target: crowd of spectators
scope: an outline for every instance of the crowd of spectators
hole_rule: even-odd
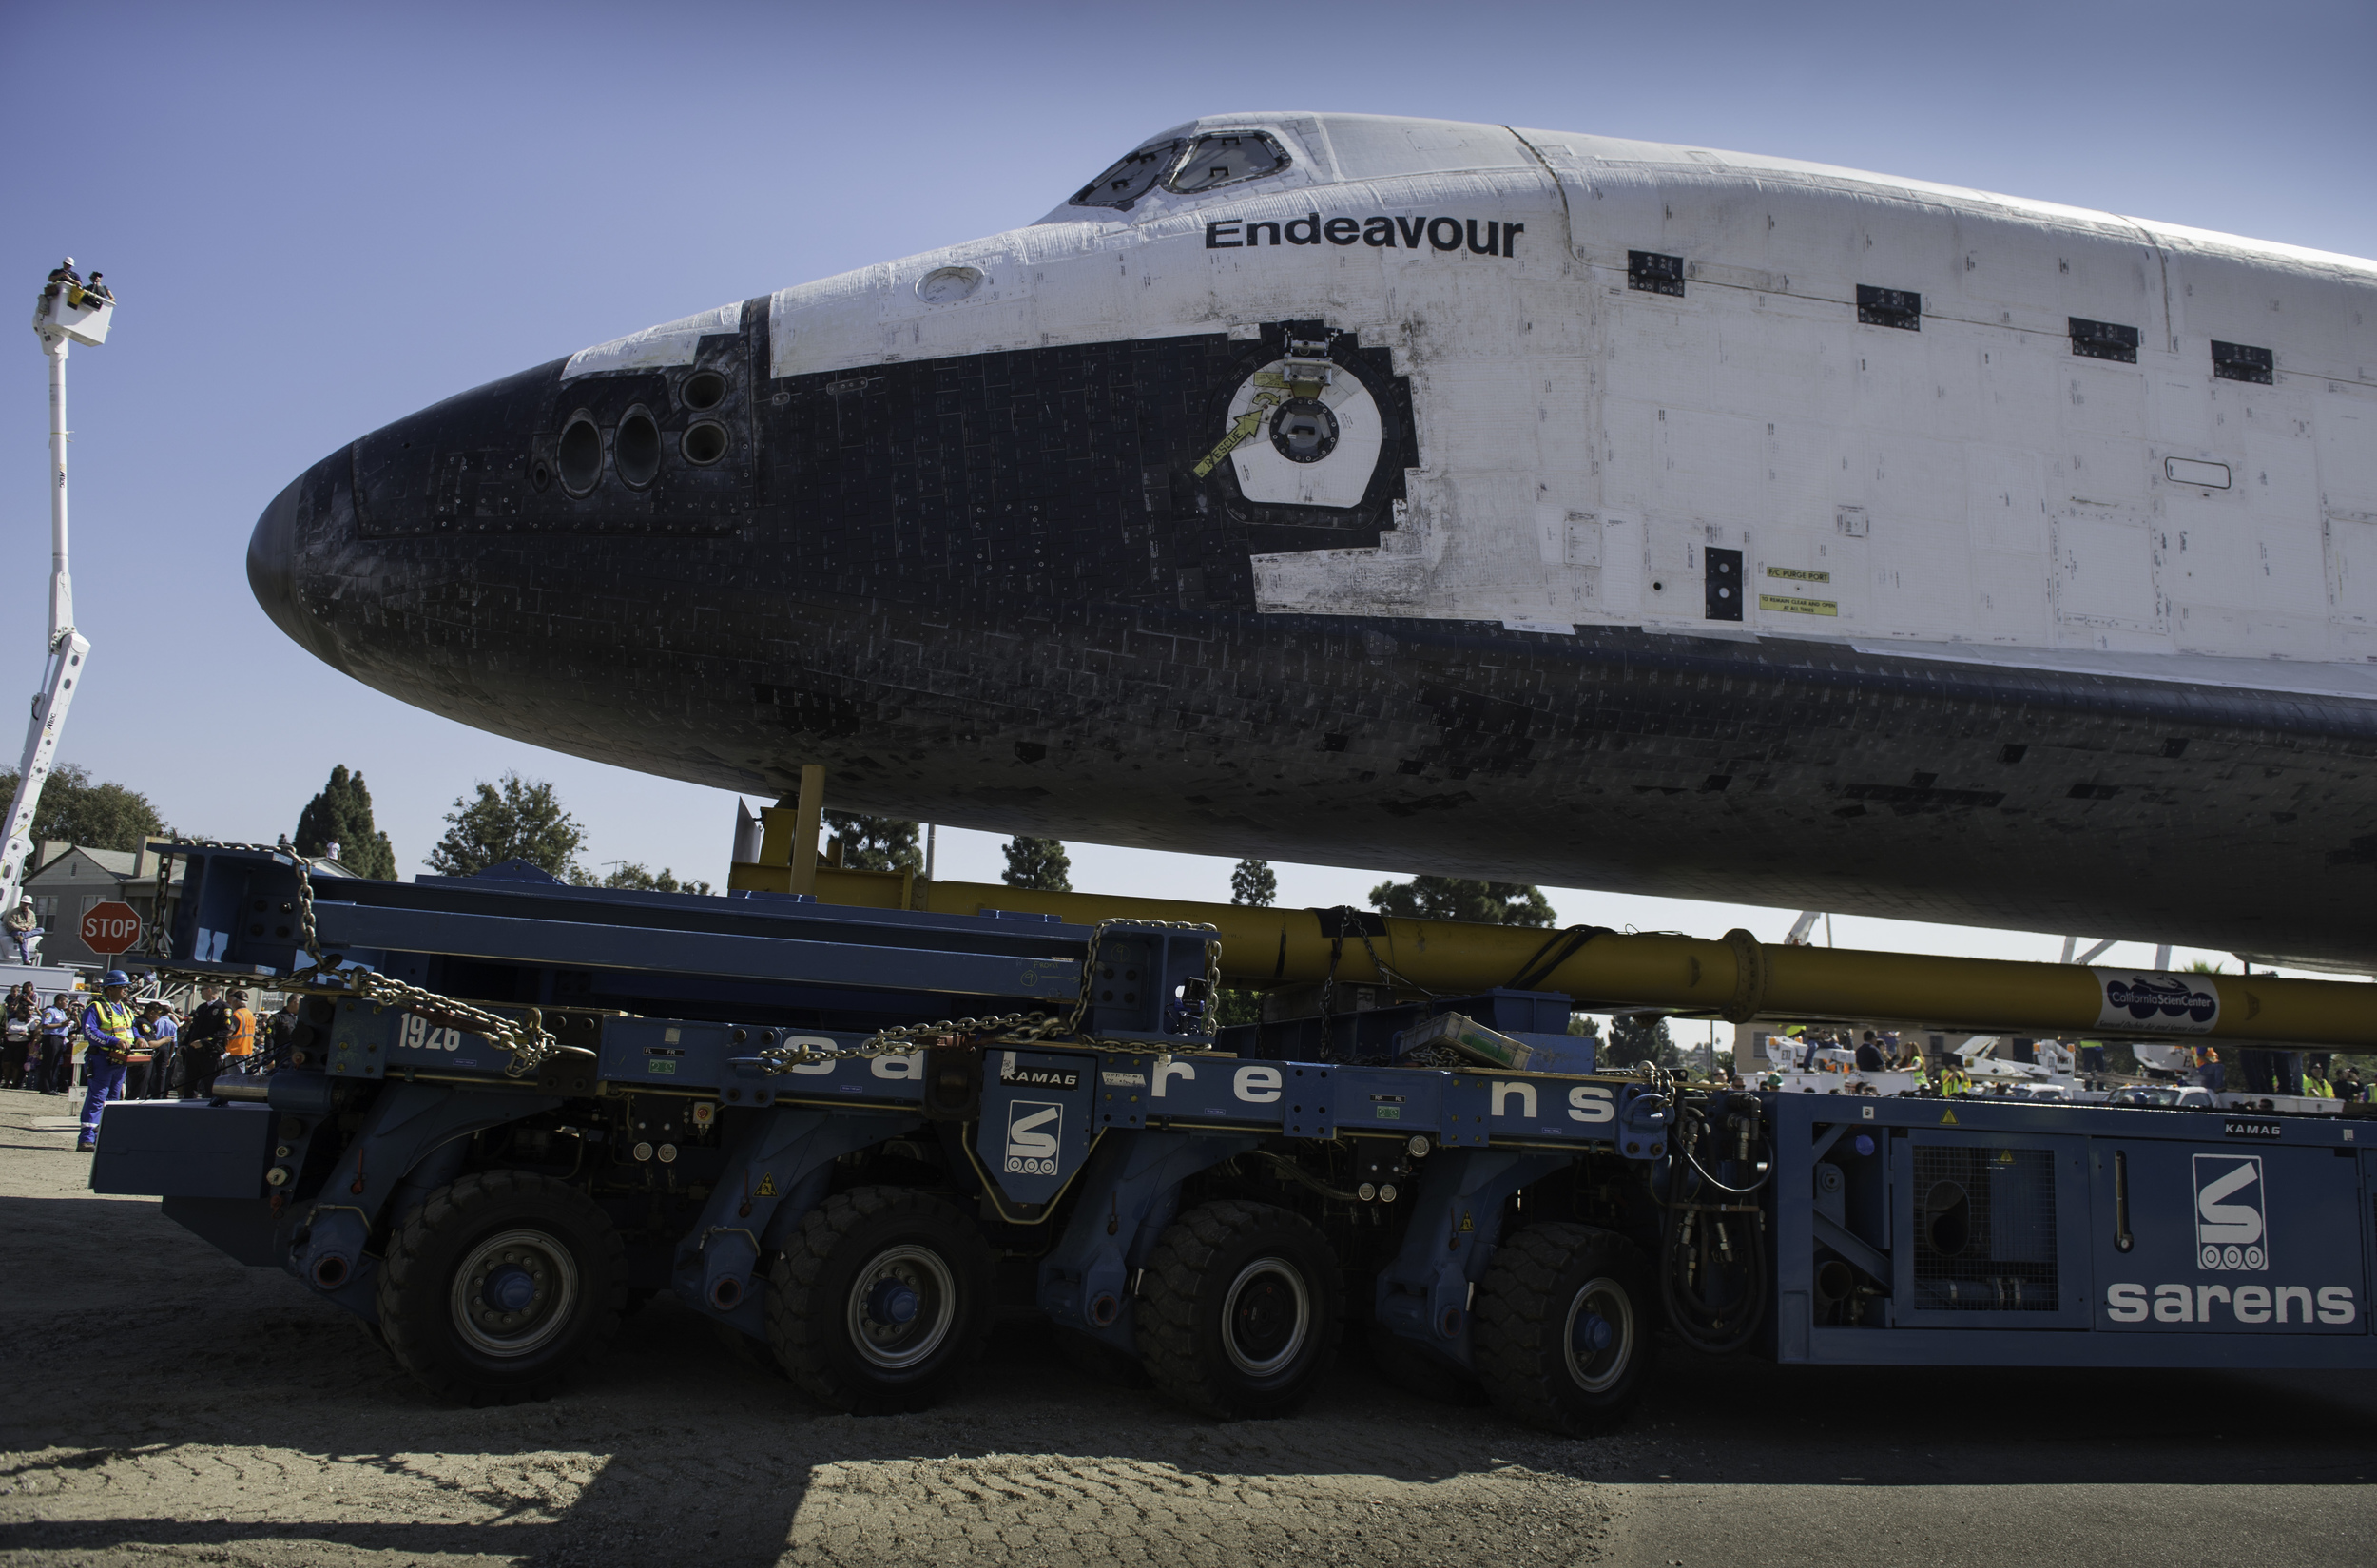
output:
[[[1858,1078],[1884,1073],[1911,1073],[1919,1086],[1945,1094],[2030,1094],[2029,1079],[1993,1079],[1979,1083],[1959,1055],[1943,1050],[1928,1062],[1918,1045],[1894,1031],[1856,1030],[1839,1026],[1792,1026],[1767,1042],[1768,1056],[1782,1072],[1834,1073]],[[2332,1054],[2232,1046],[2232,1055],[2241,1066],[2242,1080],[2232,1080],[2217,1045],[2205,1041],[2185,1051],[2186,1075],[2215,1095],[2225,1093],[2331,1099],[2346,1103],[2369,1102],[2377,1089],[2355,1064],[2338,1061]],[[2116,1086],[2108,1069],[2109,1048],[2106,1041],[2014,1037],[2002,1047],[2002,1059],[2064,1076],[2077,1075],[2088,1088],[2101,1090]],[[1862,1081],[1846,1092],[1877,1092]],[[1779,1074],[1767,1081],[1779,1086]]]
[[[106,1000],[105,992],[65,991],[44,997],[29,980],[8,991],[0,1004],[0,1089],[19,1089],[62,1098],[89,1084],[98,1058],[126,1069],[120,1091],[106,1097],[134,1100],[199,1099],[210,1096],[218,1074],[266,1073],[285,1061],[293,1043],[298,999],[293,994],[261,1022],[246,990],[202,985],[186,1013],[164,996],[129,1003],[131,1040],[101,1043],[86,1031],[87,1018]]]

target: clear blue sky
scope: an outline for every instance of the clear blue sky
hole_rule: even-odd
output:
[[[589,861],[634,859],[723,881],[733,797],[538,751],[411,710],[319,665],[270,627],[245,588],[242,549],[258,511],[302,468],[374,427],[455,391],[690,311],[1032,221],[1143,135],[1195,114],[1283,106],[1440,116],[1771,152],[2064,202],[2363,256],[2377,255],[2377,5],[2329,4],[1920,7],[1714,5],[1324,5],[1291,7],[538,5],[11,7],[9,86],[0,112],[12,175],[4,260],[27,299],[62,252],[106,270],[123,300],[114,340],[71,361],[78,617],[97,648],[64,755],[148,793],[178,828],[237,838],[282,832],[335,762],[362,768],[409,873],[456,794],[509,768],[552,779],[590,832]],[[47,569],[43,367],[31,332],[0,363],[0,691],[37,684]],[[1779,936],[1790,914],[1555,891],[1563,919]],[[1227,862],[1075,847],[1077,886],[1224,898]],[[1842,920],[1841,942],[2052,958],[2051,940]],[[1379,873],[1284,868],[1284,902],[1358,901]],[[995,838],[943,835],[942,874],[995,879]]]

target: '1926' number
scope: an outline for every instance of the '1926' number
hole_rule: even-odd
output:
[[[428,1020],[415,1016],[407,1015],[400,1021],[398,1045],[400,1049],[452,1052],[458,1051],[467,1037],[464,1032],[455,1029],[431,1026]]]

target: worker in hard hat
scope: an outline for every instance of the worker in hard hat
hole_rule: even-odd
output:
[[[254,1073],[258,1021],[249,1005],[250,997],[247,990],[236,988],[230,992],[226,1039],[222,1051],[222,1071],[241,1074]]]
[[[4,931],[8,940],[14,946],[20,962],[31,967],[37,963],[36,948],[43,930],[32,900],[29,896],[21,900],[16,908],[0,917],[0,931]]]
[[[94,1152],[102,1109],[107,1101],[123,1097],[130,1060],[139,1049],[133,1009],[129,1000],[130,978],[121,970],[110,970],[102,977],[102,995],[84,1008],[79,1032],[84,1045],[87,1086],[76,1152]]]

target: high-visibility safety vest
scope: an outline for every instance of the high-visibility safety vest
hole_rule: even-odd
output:
[[[228,1042],[223,1054],[232,1056],[245,1056],[254,1053],[257,1025],[255,1016],[249,1008],[242,1007],[234,1010],[231,1015]]]
[[[126,1061],[134,1053],[134,1012],[127,1003],[111,1002],[103,998],[89,1004],[87,1022],[95,1021],[96,1032],[107,1036],[116,1043],[111,1046],[100,1047],[112,1061]]]

